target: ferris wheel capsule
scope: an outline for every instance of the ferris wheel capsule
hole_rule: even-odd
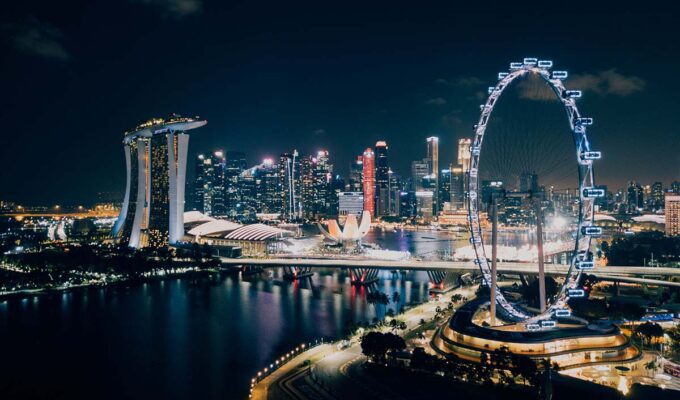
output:
[[[550,60],[539,60],[537,65],[541,68],[550,68],[553,66],[553,62]]]
[[[495,87],[494,86],[490,86],[489,88],[488,86],[488,94],[492,94],[495,90]]]
[[[582,193],[584,198],[600,198],[605,196],[606,194],[604,190],[605,189],[590,187],[584,187]]]
[[[520,62],[511,62],[510,65],[510,69],[512,70],[519,69],[523,68],[525,64],[524,64]]]
[[[566,79],[568,76],[568,72],[566,71],[553,71],[552,74],[552,79]]]
[[[538,63],[538,59],[536,58],[524,58],[523,60],[523,64],[526,65],[532,66],[537,64]]]
[[[592,125],[593,123],[593,118],[587,117],[580,117],[575,119],[575,124],[584,126],[587,125]]]
[[[510,74],[507,72],[501,72],[499,73],[498,74],[498,79],[501,80],[507,77]]]
[[[567,291],[567,295],[570,297],[577,298],[581,298],[585,296],[585,291],[582,289],[568,289]]]
[[[542,320],[540,323],[541,327],[544,328],[551,328],[556,326],[556,321],[552,320]]]
[[[592,261],[580,261],[576,263],[575,266],[577,270],[591,270],[595,268],[594,262]]]
[[[569,98],[581,98],[582,96],[582,92],[579,90],[565,90],[564,93],[564,97]]]
[[[554,313],[555,317],[567,317],[571,316],[571,312],[569,309],[565,308],[557,308]]]
[[[580,159],[583,161],[589,161],[602,159],[601,158],[602,155],[600,151],[584,151],[580,153]]]
[[[528,324],[526,325],[526,329],[529,331],[538,331],[541,329],[541,325],[539,324],[534,323],[532,324]]]
[[[594,236],[598,236],[602,235],[603,231],[601,227],[593,226],[585,226],[581,228],[581,232],[583,235]]]

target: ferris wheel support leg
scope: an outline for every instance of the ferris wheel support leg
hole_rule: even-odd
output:
[[[491,273],[490,296],[490,322],[491,326],[496,326],[496,314],[497,280],[497,239],[498,215],[497,198],[493,198],[493,202],[492,239],[492,254]]]
[[[538,254],[539,285],[539,299],[540,311],[543,312],[546,310],[546,299],[545,276],[544,261],[543,240],[542,219],[542,215],[539,201],[534,201],[536,221],[536,230]]]

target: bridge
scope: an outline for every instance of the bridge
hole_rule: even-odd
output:
[[[308,258],[304,257],[256,258],[232,258],[220,257],[222,265],[299,268],[303,271],[310,271],[314,268],[348,268],[355,271],[378,270],[399,270],[455,272],[463,273],[480,271],[477,265],[469,261],[435,261],[413,260],[379,260],[360,258]],[[680,278],[680,268],[631,266],[601,266],[586,272],[604,281],[680,287],[680,281],[676,282],[670,278]],[[534,275],[538,273],[537,267],[531,263],[508,262],[500,262],[497,267],[498,273],[513,275]],[[558,276],[567,274],[569,266],[560,264],[545,264],[545,274]]]

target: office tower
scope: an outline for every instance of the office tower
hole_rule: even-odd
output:
[[[233,216],[239,213],[237,207],[243,200],[242,196],[243,192],[239,187],[240,183],[241,175],[247,168],[245,153],[238,151],[228,151],[225,156],[224,163],[224,197],[225,208],[223,214],[219,214],[214,210],[215,215],[231,215]]]
[[[450,174],[450,198],[451,208],[454,210],[462,210],[466,208],[465,203],[465,174],[462,165],[451,165]]]
[[[344,216],[351,215],[360,216],[364,209],[364,197],[363,193],[359,192],[339,192],[337,195],[338,199],[339,209],[339,215]]]
[[[376,187],[375,191],[376,203],[375,210],[378,216],[389,215],[389,178],[388,147],[385,141],[379,141],[376,143],[375,158],[375,181]]]
[[[211,163],[210,157],[206,158],[203,154],[199,154],[196,161],[195,172],[196,175],[194,183],[193,196],[193,209],[206,214],[206,204],[210,204],[210,200],[205,198],[211,194],[211,190],[206,190],[207,187],[211,187],[211,181],[206,171],[210,168],[206,165]]]
[[[434,199],[434,208],[433,210],[434,214],[437,214],[441,200],[439,196],[439,186],[441,181],[439,176],[440,172],[439,165],[439,138],[433,136],[426,139],[427,145],[427,158],[430,162],[430,168],[429,175],[431,176],[434,183],[433,190],[435,194]]]
[[[680,195],[673,193],[666,193],[664,201],[665,203],[665,231],[667,236],[676,236],[680,235]]]
[[[369,147],[364,151],[362,160],[363,170],[363,184],[364,206],[364,210],[369,212],[373,218],[375,215],[375,191],[376,187],[375,176],[375,156],[372,149]]]
[[[425,158],[427,159],[412,161],[411,166],[411,175],[413,187],[412,190],[416,191],[420,191],[424,190],[424,181],[425,177],[429,176],[430,168],[431,170],[429,159]]]
[[[644,198],[642,186],[637,183],[633,181],[630,181],[627,191],[627,196],[626,200],[628,212],[633,213],[640,209],[644,208]]]
[[[363,182],[363,156],[357,156],[357,158],[350,163],[350,173],[348,185],[347,190],[353,192],[362,192],[363,190],[362,182]]]
[[[219,150],[211,154],[212,176],[211,213],[208,215],[222,216],[227,214],[226,192],[225,183],[226,185],[225,176],[226,160],[223,151]]]
[[[470,151],[471,143],[472,145],[472,140],[468,138],[462,138],[464,139],[459,139],[458,144],[458,150],[457,163],[462,166],[464,174],[468,171],[471,157]]]
[[[319,151],[316,157],[300,157],[301,179],[301,199],[302,211],[305,217],[310,218],[315,218],[319,216],[328,214],[331,203],[332,164],[329,163],[328,151]]]
[[[481,193],[482,209],[487,210],[492,204],[493,199],[499,198],[503,198],[504,186],[503,181],[493,180],[483,180],[481,186]]]
[[[651,195],[650,197],[652,201],[652,208],[655,210],[659,210],[664,208],[664,193],[663,186],[662,182],[654,182],[651,188]]]
[[[400,215],[400,193],[403,186],[403,183],[400,175],[395,173],[390,169],[389,174],[389,215],[394,216]]]
[[[185,192],[186,166],[189,136],[185,132],[205,125],[207,121],[196,118],[184,118],[174,114],[168,119],[153,119],[143,123],[131,130],[126,132],[123,140],[126,160],[126,188],[124,202],[118,219],[112,232],[115,239],[120,243],[136,248],[149,246],[160,247],[178,242],[184,234],[183,223]]]
[[[281,213],[284,205],[283,200],[281,195],[283,188],[279,178],[279,166],[271,159],[264,159],[257,172],[258,201],[260,205],[260,212],[267,213]]]
[[[439,202],[437,210],[446,211],[452,209],[451,204],[451,190],[452,172],[450,168],[441,170],[439,177],[439,187],[438,194],[437,198]]]
[[[524,193],[530,192],[534,194],[538,193],[540,190],[538,182],[538,176],[534,173],[525,172],[520,175],[518,185],[518,191]]]
[[[416,207],[417,209],[416,198],[416,192],[412,191],[401,191],[399,199],[400,203],[400,217],[411,218],[417,215]]]
[[[300,175],[301,171],[300,158],[296,149],[291,153],[285,153],[280,156],[279,163],[279,181],[282,189],[280,193],[282,200],[283,207],[282,211],[282,215],[287,218],[295,218],[301,216],[301,211],[300,196],[301,190],[300,186],[301,182]]]
[[[670,191],[673,193],[680,195],[680,181],[675,181],[671,183],[670,187]]]
[[[434,193],[431,191],[415,191],[416,202],[416,206],[417,216],[423,219],[427,222],[432,221],[433,211],[433,207]]]

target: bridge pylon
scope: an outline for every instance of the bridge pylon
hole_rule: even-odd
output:
[[[459,283],[459,275],[454,273],[453,271],[439,270],[428,270],[427,273],[430,280],[430,292],[435,294],[444,293],[453,289],[457,287]]]
[[[311,277],[313,274],[311,266],[285,266],[283,275],[284,279],[289,280],[296,280],[304,278]]]
[[[351,282],[352,285],[367,286],[378,281],[379,270],[375,268],[358,268],[350,267],[349,270]]]

